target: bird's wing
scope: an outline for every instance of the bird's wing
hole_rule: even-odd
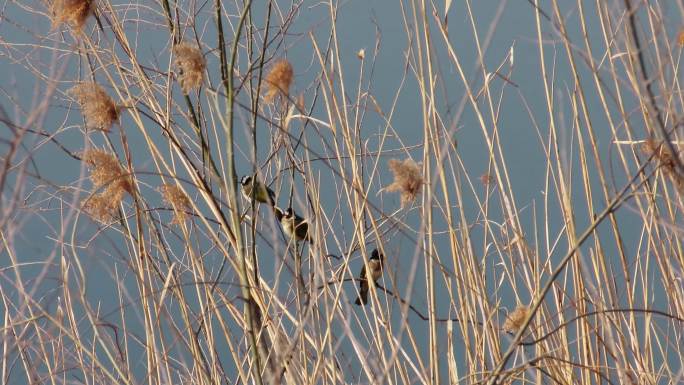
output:
[[[284,216],[284,214],[283,210],[279,208],[280,207],[274,205],[273,208],[274,214],[277,220],[280,222]]]

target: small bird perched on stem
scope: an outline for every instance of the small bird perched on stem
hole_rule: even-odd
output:
[[[313,244],[313,239],[309,229],[309,222],[305,219],[295,214],[292,208],[290,207],[283,212],[280,208],[274,206],[274,210],[276,217],[280,222],[284,232],[289,238],[293,238],[297,241],[301,241],[306,240]]]
[[[356,305],[364,305],[368,303],[368,295],[370,284],[369,279],[373,281],[373,285],[378,281],[382,274],[382,270],[384,259],[384,254],[376,249],[375,248],[372,252],[367,264],[362,267],[359,277],[360,287],[358,296],[355,302]],[[370,274],[367,273],[368,269],[370,269]]]
[[[244,175],[240,181],[242,194],[250,203],[254,198],[257,202],[266,203],[273,207],[275,204],[275,194],[272,190],[259,180],[255,174],[254,176]]]

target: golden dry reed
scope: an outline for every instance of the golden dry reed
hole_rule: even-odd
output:
[[[104,89],[95,83],[82,83],[70,89],[68,93],[74,97],[79,105],[86,122],[86,127],[104,131],[109,131],[114,123],[118,122],[120,108],[115,104],[113,100],[104,90]]]
[[[681,384],[684,358],[684,248],[684,176],[679,162],[684,112],[681,56],[684,48],[684,23],[671,12],[674,1],[522,1],[513,13],[531,22],[514,24],[505,2],[458,2],[386,1],[372,20],[358,15],[363,2],[309,2],[44,0],[3,2],[11,32],[0,34],[3,74],[16,75],[22,89],[0,92],[0,116],[4,171],[0,172],[3,335],[3,383],[65,383],[67,378],[87,378],[91,384],[161,384],[212,385],[227,382],[260,385],[282,384],[501,385],[524,384]],[[299,245],[283,236],[282,209],[238,204],[240,176],[256,173],[271,180],[277,203],[305,217],[314,242]],[[372,248],[386,251],[387,259],[366,307],[351,306],[359,295],[360,273]],[[54,88],[70,87],[66,108],[54,102]],[[351,40],[347,30],[360,26],[377,31]],[[52,170],[76,156],[82,168]],[[79,214],[105,226],[85,226],[73,218]],[[48,19],[61,30],[50,32],[35,22]],[[73,130],[74,117],[89,129]],[[46,230],[31,233],[23,223]]]
[[[192,44],[183,42],[174,47],[173,52],[175,56],[173,62],[178,70],[177,78],[183,92],[187,94],[191,91],[200,87],[204,80],[206,65],[206,61],[200,49]]]

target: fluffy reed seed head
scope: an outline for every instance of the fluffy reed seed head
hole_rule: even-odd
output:
[[[524,321],[529,313],[529,308],[521,305],[508,315],[503,325],[503,329],[508,332],[512,333],[516,333],[522,326]]]
[[[100,193],[92,196],[86,201],[84,207],[88,213],[96,219],[105,222],[111,221],[117,208],[123,199],[126,193],[132,194],[132,184],[130,178],[120,164],[114,155],[101,150],[88,150],[81,155],[83,160],[91,169],[90,178],[95,190],[103,189]]]
[[[669,146],[662,142],[657,142],[653,139],[649,138],[642,144],[642,151],[649,156],[653,155],[653,157],[659,165],[664,171],[664,173],[670,177],[680,192],[684,190],[684,179],[677,170],[675,155],[670,150]]]
[[[293,69],[291,64],[285,59],[279,59],[273,66],[268,74],[266,75],[265,80],[269,90],[266,93],[264,98],[267,103],[272,102],[279,93],[286,97],[289,96],[289,91],[293,78]]]
[[[132,190],[129,178],[126,176],[126,172],[122,167],[119,162],[113,154],[100,150],[95,149],[84,152],[82,156],[83,161],[91,168],[90,178],[95,188],[99,189],[103,187],[108,187],[112,185],[116,185],[118,189],[131,193]]]
[[[102,193],[93,195],[86,200],[83,207],[86,212],[95,219],[103,223],[108,223],[115,219],[118,208],[123,199],[124,195],[122,190],[117,190],[109,192],[107,191]]]
[[[87,127],[104,131],[109,131],[113,123],[117,122],[119,118],[119,108],[101,86],[94,83],[82,83],[68,90],[68,93],[74,97],[79,105],[86,122]]]
[[[81,33],[82,30],[88,18],[93,12],[95,3],[94,0],[54,0],[51,4],[50,8],[53,15],[52,24],[52,28],[54,29],[65,22],[72,26],[77,33]]]
[[[392,192],[401,192],[401,205],[404,206],[408,203],[414,201],[418,194],[420,194],[424,179],[422,174],[420,165],[411,159],[408,158],[403,161],[396,159],[390,159],[388,165],[394,176],[393,183],[387,187],[387,191]]]
[[[495,181],[494,177],[490,174],[489,173],[485,173],[480,176],[480,181],[483,186],[488,187],[492,185]]]
[[[657,160],[660,165],[667,168],[674,168],[675,162],[669,149],[664,143],[657,143],[654,139],[650,138],[643,143],[642,148],[643,153],[649,156],[653,155],[654,159]]]
[[[199,88],[202,84],[204,80],[206,65],[206,61],[201,51],[197,46],[184,42],[177,45],[173,48],[174,58],[173,64],[178,68],[178,74],[177,78],[184,93],[188,94],[191,90]]]
[[[175,217],[173,222],[179,224],[184,223],[187,218],[186,212],[188,212],[192,210],[191,202],[187,196],[178,186],[169,184],[163,184],[159,189],[165,202],[173,208]]]

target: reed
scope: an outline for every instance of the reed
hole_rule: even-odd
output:
[[[684,110],[680,63],[684,47],[683,6],[668,2],[552,0],[485,4],[471,1],[333,2],[284,1],[140,2],[63,0],[5,4],[0,47],[0,69],[18,79],[14,89],[1,80],[0,111],[2,158],[0,209],[2,334],[1,383],[174,384],[553,384],[677,384],[684,378],[684,258],[682,226],[684,163],[680,155]],[[240,175],[249,175],[275,192],[275,207],[241,194]],[[284,235],[279,221],[290,206],[307,224],[303,241]],[[359,282],[360,271],[369,278],[374,248],[385,256],[377,283]],[[350,31],[365,22],[378,26],[369,41],[350,40]],[[528,38],[511,37],[502,32],[512,18],[521,18]],[[369,287],[367,304],[355,305],[361,287]],[[377,10],[377,21],[358,15],[365,8]]]

